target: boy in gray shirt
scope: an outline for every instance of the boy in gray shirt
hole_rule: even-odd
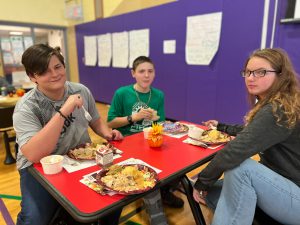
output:
[[[90,138],[88,132],[88,127],[92,128],[94,132],[110,141],[113,137],[117,140],[124,138],[119,131],[110,129],[107,125],[100,117],[95,105],[95,101],[90,92],[84,85],[68,82],[66,80],[66,73],[64,59],[58,48],[53,48],[43,44],[37,44],[27,49],[22,56],[22,62],[30,79],[38,85],[29,92],[17,103],[13,117],[14,127],[17,137],[17,143],[19,147],[17,158],[17,165],[20,175],[20,183],[22,196],[21,211],[18,215],[17,221],[17,225],[29,224],[32,225],[48,225],[59,206],[58,202],[43,188],[27,170],[31,164],[39,162],[41,158],[53,154],[64,154],[70,149],[80,144],[90,142]],[[118,224],[118,220],[122,210],[118,210],[100,220],[104,224]],[[82,106],[88,110],[92,118],[91,122],[86,120]],[[74,220],[71,224],[75,224]]]

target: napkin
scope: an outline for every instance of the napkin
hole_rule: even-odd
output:
[[[224,142],[223,144],[215,145],[207,145],[207,148],[206,146],[203,146],[207,144],[202,145],[204,144],[200,141],[195,140],[188,137],[187,139],[183,140],[183,142],[189,144],[198,146],[206,148],[213,150],[218,148],[224,145]]]

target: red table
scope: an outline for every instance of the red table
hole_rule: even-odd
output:
[[[142,133],[138,133],[124,138],[122,142],[113,142],[116,147],[123,151],[122,157],[115,160],[114,164],[129,158],[135,158],[140,159],[152,166],[162,170],[159,174],[159,181],[155,188],[156,189],[176,179],[181,179],[184,188],[196,222],[198,224],[204,225],[205,221],[201,212],[199,205],[193,200],[192,191],[192,187],[185,174],[190,171],[200,166],[210,160],[221,147],[214,150],[202,148],[184,143],[182,142],[187,136],[180,138],[173,138],[168,136],[164,136],[164,143],[162,147],[158,148],[150,148]],[[99,170],[99,166],[95,166],[91,167],[71,173],[64,170],[60,173],[55,175],[45,175],[40,164],[36,164],[29,169],[33,176],[37,179],[76,220],[83,222],[91,222],[101,217],[118,208],[126,205],[145,195],[146,193],[128,196],[117,195],[111,196],[103,196],[95,192],[83,184],[79,182],[83,175]]]

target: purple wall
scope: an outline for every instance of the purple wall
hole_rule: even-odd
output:
[[[245,60],[252,51],[260,47],[264,1],[258,0],[245,1],[235,0],[212,1],[198,0],[181,0],[176,2],[140,11],[83,24],[76,26],[76,36],[77,42],[80,82],[90,88],[96,100],[101,102],[110,103],[114,92],[117,88],[135,82],[130,74],[130,69],[91,67],[84,66],[82,59],[84,55],[83,36],[95,35],[139,29],[150,28],[150,55],[156,66],[156,79],[153,86],[163,90],[166,96],[165,105],[167,118],[199,122],[209,119],[217,119],[224,122],[235,123],[240,123],[247,110],[246,94],[243,79],[239,73],[243,66]],[[186,16],[189,16],[223,11],[222,28],[219,49],[215,57],[209,66],[192,66],[185,63]],[[176,39],[176,55],[163,55],[163,41],[169,39]]]

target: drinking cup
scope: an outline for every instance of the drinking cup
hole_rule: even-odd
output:
[[[144,138],[147,139],[148,139],[149,132],[152,130],[152,127],[147,127],[143,129],[144,134]]]

